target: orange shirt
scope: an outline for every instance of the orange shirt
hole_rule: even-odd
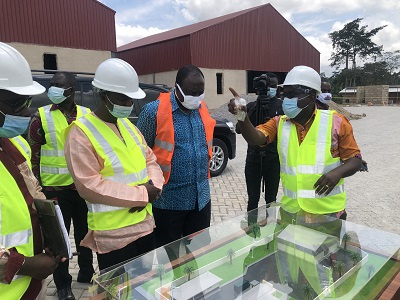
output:
[[[349,121],[342,115],[334,111],[332,130],[332,142],[331,153],[333,158],[339,157],[343,161],[344,161],[350,158],[356,157],[361,159],[361,154],[353,134],[353,130]],[[285,117],[287,122],[291,122],[296,126],[299,143],[300,145],[302,143],[315,118],[316,109],[311,117],[307,122],[304,127],[292,119],[290,119],[285,116],[278,116],[261,125],[257,126],[257,129],[267,137],[268,143],[276,141],[279,121],[281,117]]]

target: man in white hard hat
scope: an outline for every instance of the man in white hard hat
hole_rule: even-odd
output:
[[[26,131],[30,118],[30,112],[28,108],[30,101],[30,96],[43,93],[45,88],[32,80],[30,68],[24,57],[15,49],[4,43],[0,43],[0,181],[0,205],[1,209],[0,222],[0,299],[35,299],[41,290],[43,280],[52,273],[62,258],[54,257],[49,253],[43,253],[42,242],[38,216],[33,206],[33,198],[45,199],[38,182],[31,171],[29,159],[29,146],[22,138],[18,138],[19,143],[13,143],[12,139],[18,137]]]
[[[247,116],[243,121],[239,121],[242,134],[249,144],[258,145],[265,145],[273,141],[277,141],[281,167],[281,179],[284,195],[281,201],[281,206],[292,214],[301,210],[314,215],[329,214],[339,217],[343,214],[346,202],[346,196],[343,184],[343,178],[352,175],[360,169],[361,163],[361,154],[353,135],[352,127],[345,117],[333,111],[316,109],[315,101],[317,96],[321,91],[321,80],[319,74],[311,68],[306,66],[295,66],[287,75],[283,84],[284,90],[283,109],[285,116],[278,116],[254,128]],[[244,106],[237,108],[233,98],[228,105],[229,111],[235,115],[239,109],[246,111]],[[233,96],[237,96],[235,91]]]
[[[79,193],[87,202],[88,210],[88,222],[89,232],[80,244],[96,252],[100,270],[107,268],[147,252],[154,249],[153,229],[155,225],[152,212],[152,202],[156,200],[160,192],[164,181],[161,169],[156,162],[156,158],[139,131],[127,118],[131,114],[133,107],[133,99],[140,99],[145,97],[145,93],[139,88],[138,77],[132,66],[124,61],[116,58],[112,58],[105,61],[98,66],[92,84],[99,93],[100,99],[99,105],[94,112],[85,115],[71,124],[66,131],[67,137],[65,147],[65,154],[67,165]]]
[[[64,156],[64,147],[65,137],[62,131],[77,118],[90,111],[88,108],[77,105],[74,100],[76,81],[75,76],[68,72],[56,72],[52,77],[47,95],[52,103],[39,108],[37,113],[33,115],[29,126],[28,141],[32,150],[32,171],[41,184],[47,199],[57,199],[62,212],[66,228],[69,232],[72,219],[74,226],[74,237],[77,248],[79,270],[76,282],[90,283],[94,272],[92,264],[93,255],[91,250],[79,245],[87,232],[87,207],[85,202],[79,195],[67,168]],[[59,264],[53,275],[59,300],[71,300],[75,299],[71,289],[72,277],[69,273],[69,260]]]

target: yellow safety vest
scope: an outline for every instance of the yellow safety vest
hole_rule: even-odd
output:
[[[57,110],[50,111],[52,105],[47,105],[38,109],[43,129],[45,134],[46,144],[41,146],[40,171],[40,177],[43,186],[67,186],[73,183],[73,180],[68,170],[65,159],[64,152],[64,147],[65,139],[62,133],[63,130],[68,127],[68,123],[65,117],[61,111],[57,109]],[[77,119],[91,110],[77,105]]]
[[[7,249],[15,247],[19,253],[27,257],[32,257],[34,254],[34,250],[31,220],[29,210],[25,200],[14,178],[9,172],[2,162],[0,162],[0,175],[1,179],[0,190],[0,244]],[[27,289],[31,280],[30,276],[15,275],[11,283],[7,284],[0,283],[0,299],[20,299]],[[24,156],[24,151],[20,153]]]
[[[329,195],[317,195],[313,187],[316,181],[324,174],[340,166],[341,165],[340,158],[333,158],[331,154],[331,137],[333,117],[334,111],[325,111],[317,110],[315,118],[303,142],[299,145],[296,127],[292,122],[288,121],[286,116],[281,117],[278,126],[278,151],[280,160],[281,168],[280,172],[284,195],[281,201],[283,208],[290,212],[297,212],[300,208],[308,212],[316,214],[326,214],[340,211],[345,208],[346,198],[346,194],[344,190],[344,181],[342,178]]]
[[[73,124],[77,125],[86,135],[99,156],[104,160],[104,167],[100,172],[103,179],[121,183],[131,186],[136,186],[148,182],[148,177],[146,165],[146,147],[143,143],[142,139],[134,125],[127,118],[117,119],[117,126],[125,143],[101,120],[91,114],[87,114],[72,123],[70,127],[65,131],[67,135]],[[129,213],[129,208],[112,206],[87,202],[88,210],[88,227],[92,230],[112,230],[136,224],[144,220],[147,214],[152,215],[152,206],[149,202],[144,210],[139,212]]]
[[[31,161],[31,155],[32,157],[30,145],[28,143],[22,136],[15,136],[17,137],[9,138],[9,139],[12,143],[20,152],[25,158],[30,168],[32,168]]]

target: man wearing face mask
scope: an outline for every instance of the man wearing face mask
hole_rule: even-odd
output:
[[[138,77],[132,66],[124,61],[113,57],[103,62],[98,66],[92,84],[99,94],[101,102],[94,112],[85,115],[71,124],[66,131],[67,138],[65,148],[65,157],[79,194],[87,201],[89,231],[80,244],[96,252],[100,270],[107,268],[147,252],[154,249],[154,239],[153,235],[154,223],[152,208],[152,204],[158,196],[164,181],[161,170],[156,162],[156,158],[139,131],[128,119],[133,109],[133,98],[140,99],[145,97],[145,93],[139,88]]]
[[[154,213],[156,224],[156,241],[158,247],[166,244],[210,226],[211,211],[209,179],[209,163],[212,153],[212,143],[213,133],[216,121],[212,119],[204,102],[204,75],[198,67],[191,65],[185,65],[177,71],[175,87],[171,93],[161,93],[159,99],[148,104],[144,107],[139,117],[138,126],[145,138],[157,157],[157,161],[163,171],[165,182],[161,196],[154,204]]]
[[[63,130],[76,119],[91,111],[87,108],[76,105],[74,100],[76,80],[73,74],[66,72],[56,72],[51,80],[48,96],[53,104],[39,108],[37,113],[32,116],[29,128],[28,141],[32,149],[32,162],[33,172],[42,185],[48,199],[57,199],[62,212],[66,228],[69,232],[72,219],[74,226],[74,236],[79,254],[78,259],[79,270],[77,281],[83,283],[90,283],[94,271],[92,264],[93,257],[92,252],[89,248],[81,247],[80,243],[88,231],[87,222],[87,210],[86,203],[79,195],[67,168],[64,156],[64,139]],[[71,289],[72,277],[69,273],[69,260],[59,265],[53,275],[59,299],[75,299]]]
[[[46,199],[38,182],[32,173],[29,160],[30,146],[19,136],[27,130],[30,118],[30,112],[28,108],[31,101],[31,96],[43,93],[45,88],[32,80],[30,68],[26,60],[18,51],[4,43],[0,43],[0,208],[0,299],[35,299],[41,291],[43,279],[52,274],[57,265],[61,261],[61,257],[54,257],[49,253],[43,253],[43,248],[38,216],[33,206],[33,198]]]
[[[329,109],[329,106],[331,99],[332,101],[331,86],[329,82],[322,82],[321,85],[321,92],[318,96],[316,101],[316,105],[318,109],[327,110]]]
[[[247,211],[250,211],[258,207],[261,187],[261,183],[263,183],[263,189],[265,193],[265,200],[266,204],[276,201],[277,192],[279,187],[280,171],[279,158],[275,142],[263,147],[248,145],[245,168],[245,173],[248,196],[248,200]],[[258,107],[258,102],[254,101],[247,104],[248,117],[253,126],[257,126],[264,123],[270,119],[278,115],[283,115],[282,106],[282,102],[276,95],[277,91],[278,79],[276,75],[272,73],[267,74],[271,81],[271,84],[265,99],[261,98],[260,107]],[[240,125],[236,124],[236,132],[240,135]],[[259,117],[256,116],[259,111]]]
[[[359,170],[361,163],[361,154],[353,135],[352,128],[348,120],[343,116],[333,111],[322,110],[316,109],[315,101],[318,93],[320,93],[321,80],[319,74],[310,67],[302,66],[296,66],[288,73],[284,82],[284,98],[282,106],[285,115],[276,117],[255,128],[247,117],[243,122],[239,121],[242,134],[249,143],[255,145],[265,145],[277,140],[281,167],[281,178],[284,194],[281,203],[283,208],[291,213],[296,213],[301,209],[310,214],[330,214],[339,217],[343,214],[346,202],[346,195],[343,184],[343,178],[350,176]],[[231,113],[236,114],[238,108],[245,111],[246,107],[237,108],[233,98],[228,107]]]

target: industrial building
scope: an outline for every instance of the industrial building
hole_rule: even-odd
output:
[[[4,42],[19,50],[27,60],[32,69],[40,69],[61,70],[85,72],[94,72],[101,62],[111,57],[116,50],[115,12],[100,2],[95,0],[2,0],[0,4],[0,41]]]
[[[374,85],[370,86],[365,86],[349,87],[342,89],[339,93],[342,97],[342,104],[361,104],[384,105],[391,105],[400,103],[400,86],[396,85],[391,86],[387,85]]]
[[[131,64],[136,70],[139,75],[140,81],[147,83],[162,83],[173,87],[177,70],[185,64],[192,64],[200,67],[205,76],[206,88],[206,102],[209,108],[216,108],[227,101],[231,95],[228,88],[233,87],[241,94],[254,93],[252,82],[253,78],[267,72],[276,72],[282,82],[287,72],[296,65],[307,65],[319,72],[320,66],[320,54],[270,3],[260,6],[233,13],[194,24],[150,36],[127,44],[118,48],[117,56]]]

